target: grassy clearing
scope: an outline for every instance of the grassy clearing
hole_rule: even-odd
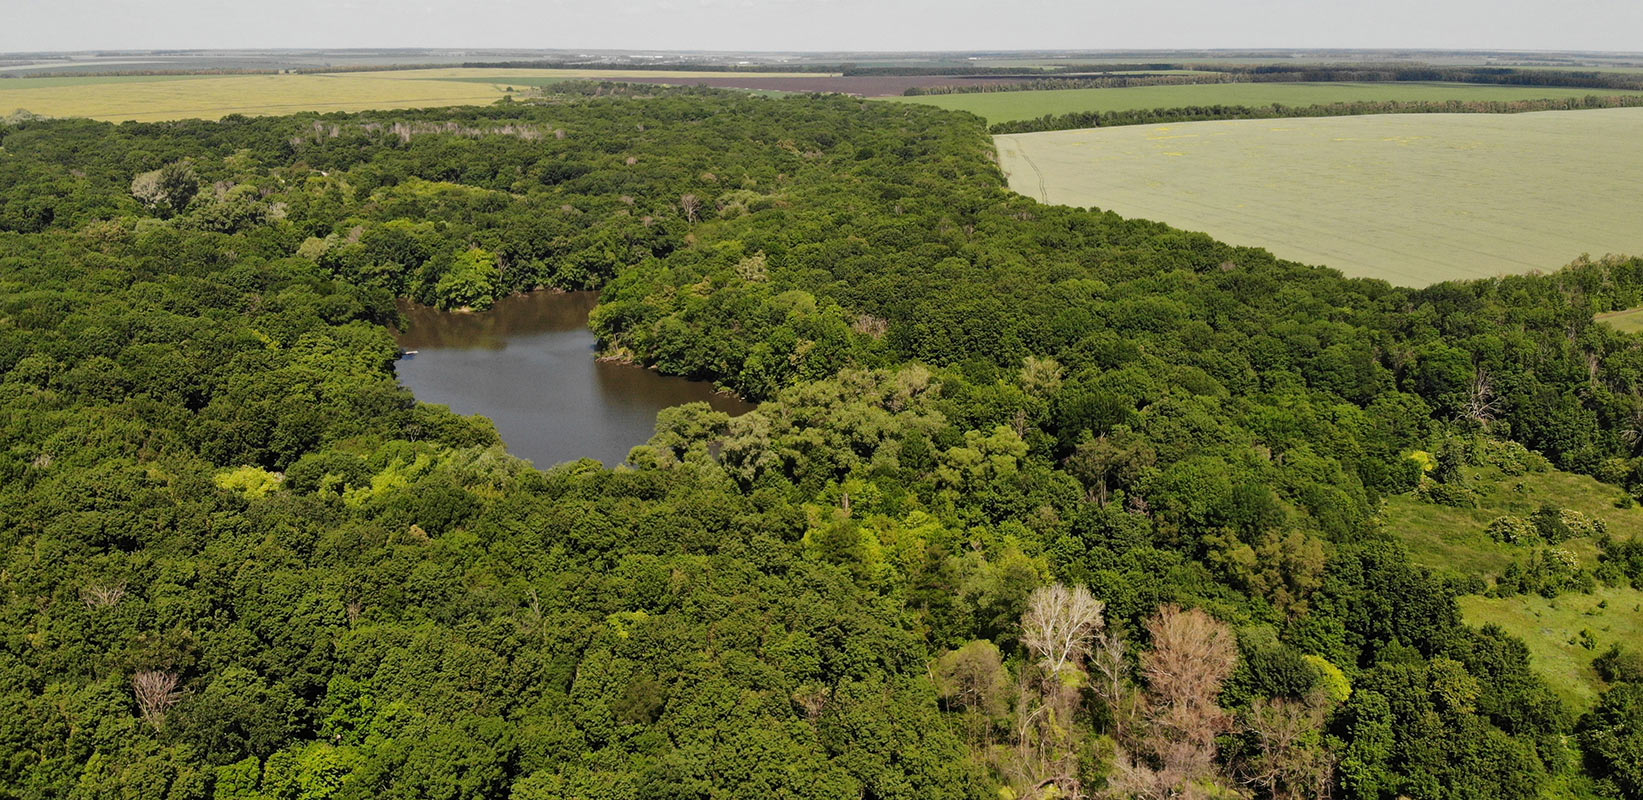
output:
[[[1470,596],[1460,598],[1460,608],[1466,623],[1477,626],[1494,623],[1524,641],[1529,649],[1531,665],[1572,708],[1582,710],[1591,707],[1605,686],[1592,667],[1592,660],[1614,644],[1643,642],[1643,591],[1633,588],[1600,587],[1590,594],[1566,594],[1552,600],[1535,595],[1499,599]],[[1590,631],[1596,643],[1590,650],[1581,645],[1579,637],[1582,630]]]
[[[1492,541],[1484,531],[1489,522],[1504,514],[1527,515],[1547,501],[1603,520],[1615,538],[1643,537],[1643,508],[1619,509],[1613,504],[1620,491],[1586,476],[1556,471],[1511,477],[1492,467],[1467,471],[1482,495],[1479,509],[1458,509],[1430,504],[1408,495],[1389,498],[1382,513],[1386,527],[1404,541],[1413,562],[1444,574],[1496,576],[1515,558],[1524,557],[1526,549]],[[1566,594],[1552,600],[1536,595],[1495,598],[1464,596],[1458,601],[1466,622],[1478,626],[1493,622],[1527,643],[1533,666],[1573,708],[1588,708],[1604,687],[1590,662],[1611,644],[1643,637],[1643,590],[1600,587],[1591,594]],[[1561,543],[1586,567],[1596,562],[1597,547],[1589,537]],[[1588,649],[1580,643],[1581,630],[1589,630],[1596,639],[1596,649]]]
[[[1596,315],[1596,320],[1624,333],[1643,333],[1643,308],[1635,308]]]
[[[1643,108],[1505,115],[1431,114],[1205,122],[1048,132],[994,137],[1012,188],[1048,203],[1096,207],[1204,232],[1234,244],[1268,248],[1281,257],[1410,286],[1556,268],[1583,254],[1643,253],[1643,195],[1635,190],[1643,174],[1643,150],[1634,145],[1643,126]]]
[[[1212,105],[1272,105],[1305,106],[1344,102],[1373,101],[1504,101],[1623,94],[1627,92],[1549,87],[1525,87],[1440,83],[1243,83],[1089,89],[1078,89],[921,96],[893,99],[976,113],[992,123],[1079,112],[1132,110]]]
[[[78,116],[111,121],[157,121],[187,118],[216,119],[228,114],[264,115],[312,111],[355,111],[372,109],[411,108],[490,103],[504,96],[506,86],[540,85],[574,79],[679,78],[723,77],[724,73],[614,70],[502,70],[449,68],[347,73],[213,76],[209,75],[14,79],[0,80],[0,115],[19,109],[54,117]],[[783,73],[759,74],[765,77],[788,77]]]
[[[1493,467],[1466,471],[1482,495],[1477,509],[1454,508],[1427,503],[1411,495],[1389,497],[1382,511],[1383,524],[1403,541],[1415,563],[1449,575],[1491,577],[1499,574],[1511,561],[1526,554],[1525,548],[1496,542],[1485,533],[1488,523],[1503,515],[1527,516],[1546,502],[1603,520],[1612,536],[1620,540],[1643,536],[1643,507],[1617,508],[1615,502],[1623,491],[1587,476],[1558,471],[1509,477]],[[1586,567],[1595,563],[1598,548],[1590,538],[1568,540],[1559,546],[1575,554]]]

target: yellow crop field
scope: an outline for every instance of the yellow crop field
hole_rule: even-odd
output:
[[[323,74],[192,76],[185,80],[139,77],[0,79],[0,116],[18,109],[53,117],[75,116],[114,121],[156,121],[187,118],[216,119],[229,114],[263,115],[315,111],[349,111],[491,103],[503,96],[511,80],[523,85],[538,85],[556,80],[589,79],[723,77],[725,73],[617,70],[520,70],[448,68]],[[787,73],[758,73],[759,77],[792,77]]]
[[[1559,267],[1584,254],[1643,253],[1643,147],[1643,108],[1520,114],[1434,114],[1201,122],[995,136],[1001,163],[1014,190],[1050,203],[1094,207],[1204,232],[1230,243],[1266,248],[1281,257],[1410,286]]]

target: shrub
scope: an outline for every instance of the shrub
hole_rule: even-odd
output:
[[[1528,520],[1517,516],[1507,515],[1496,518],[1487,527],[1487,534],[1496,541],[1516,545],[1536,543],[1542,538],[1536,525]]]
[[[1600,676],[1607,682],[1643,682],[1643,651],[1629,647],[1623,649],[1618,645],[1612,645],[1609,649],[1594,660],[1593,665]]]
[[[1574,533],[1565,521],[1565,511],[1551,504],[1543,504],[1530,518],[1542,539],[1549,543],[1555,544],[1574,537]]]

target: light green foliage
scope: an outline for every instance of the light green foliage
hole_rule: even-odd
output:
[[[977,489],[989,483],[1011,480],[1018,475],[1020,459],[1027,454],[1028,447],[1018,434],[1007,426],[1000,425],[988,433],[977,431],[967,431],[964,436],[964,445],[951,448],[944,453],[936,474],[939,481],[943,486],[960,492]]]
[[[1638,152],[1626,144],[1643,116],[1643,108],[1513,115],[1401,115],[1189,123],[997,136],[1000,159],[1014,189],[1045,202],[1102,208],[1205,232],[1233,243],[1267,248],[1281,257],[1410,286],[1544,269],[1586,254],[1643,252],[1643,198],[1626,190],[1626,164],[1637,164]],[[1545,187],[1614,198],[1598,208],[1539,200]],[[1017,94],[944,96],[930,99],[985,102]],[[1466,173],[1464,183],[1448,179]]]
[[[344,501],[350,506],[360,506],[386,497],[409,486],[414,479],[426,473],[433,468],[436,460],[429,454],[421,452],[408,461],[402,458],[396,457],[381,471],[370,477],[368,484],[350,488],[343,492]]]
[[[1337,703],[1343,703],[1352,695],[1352,685],[1340,668],[1323,657],[1313,654],[1307,654],[1302,658],[1317,671],[1319,686],[1330,699]]]
[[[488,308],[493,301],[499,276],[496,255],[481,249],[474,249],[458,255],[434,288],[441,308],[459,308],[481,310]]]
[[[282,476],[264,469],[252,466],[245,466],[217,474],[213,479],[218,487],[239,492],[247,498],[256,499],[264,497],[280,486]]]

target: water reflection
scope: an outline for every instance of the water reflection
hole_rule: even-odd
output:
[[[639,367],[594,359],[594,339],[585,322],[598,297],[593,292],[559,293],[538,292],[499,300],[492,310],[482,313],[456,313],[410,304],[401,307],[411,324],[397,338],[402,349],[418,351],[396,363],[400,379],[423,402],[447,404],[460,414],[483,414],[494,421],[510,452],[543,467],[588,456],[611,466],[624,460],[629,450],[651,437],[657,410],[689,402],[706,401],[722,411],[737,415],[752,408],[751,404],[714,391],[710,384],[664,376]]]

